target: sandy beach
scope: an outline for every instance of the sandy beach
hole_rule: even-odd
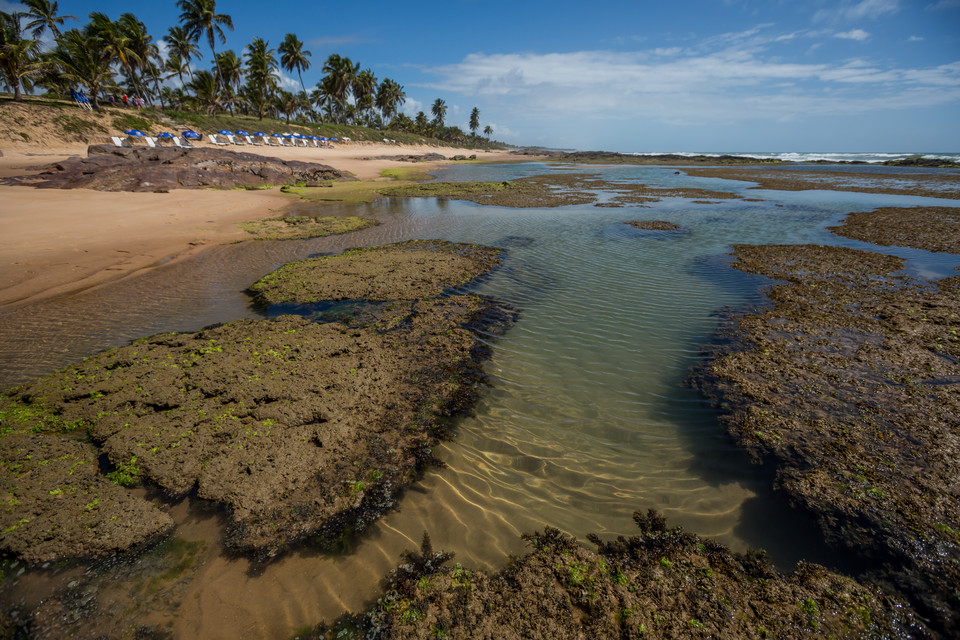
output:
[[[167,193],[116,193],[84,189],[68,190],[42,189],[23,186],[0,186],[0,199],[3,203],[0,219],[0,235],[5,239],[0,251],[0,309],[97,286],[194,254],[208,246],[241,240],[245,235],[236,223],[275,216],[296,201],[276,189],[257,191],[180,190]],[[351,142],[331,148],[268,148],[244,146],[235,149],[286,159],[327,164],[364,180],[380,180],[382,170],[397,166],[411,167],[411,163],[388,159],[383,156],[439,154],[449,157],[460,154],[492,161],[516,158],[508,151],[480,151],[383,143]],[[36,173],[35,169],[72,156],[86,156],[87,144],[68,146],[15,145],[4,149],[0,162],[0,177]],[[416,166],[427,168],[439,163]]]

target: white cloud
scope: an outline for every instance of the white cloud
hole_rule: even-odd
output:
[[[862,0],[858,2],[849,0],[843,0],[837,8],[820,10],[814,16],[815,21],[827,20],[836,21],[856,21],[866,19],[875,19],[887,14],[896,12],[900,9],[899,0]]]
[[[755,30],[713,40],[715,49],[694,54],[687,50],[671,56],[655,55],[650,51],[619,52],[596,51],[538,54],[470,54],[460,62],[430,70],[438,79],[430,88],[461,96],[461,101],[471,103],[482,101],[537,119],[593,118],[610,120],[646,118],[665,123],[732,123],[762,120],[776,122],[800,120],[813,115],[850,115],[880,110],[960,104],[960,62],[929,68],[897,68],[863,59],[809,64],[787,61],[768,53],[756,41],[759,32]],[[855,31],[846,37],[862,39]]]
[[[870,38],[870,34],[862,29],[855,29],[847,32],[840,32],[833,35],[837,38],[859,41],[864,41]]]
[[[920,36],[911,35],[908,39],[907,41],[910,42],[920,42],[925,40],[925,38]]]

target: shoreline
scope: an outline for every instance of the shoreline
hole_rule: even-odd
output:
[[[237,225],[277,216],[302,205],[297,197],[279,193],[279,188],[248,191],[176,190],[166,194],[98,191],[85,189],[38,189],[31,186],[0,186],[0,198],[4,203],[4,213],[0,220],[0,234],[7,240],[0,249],[0,312],[29,303],[95,288],[194,255],[212,246],[239,241],[251,237]],[[239,147],[235,150],[283,159],[328,164],[342,171],[350,172],[360,180],[394,182],[380,175],[385,169],[411,166],[427,172],[446,164],[440,161],[413,163],[393,159],[389,156],[437,154],[437,147],[356,142],[332,149]],[[87,144],[44,148],[42,152],[6,151],[0,159],[0,178],[37,173],[37,168],[75,156],[86,156]],[[469,153],[486,162],[516,160],[512,151],[471,151],[450,148],[449,156]]]

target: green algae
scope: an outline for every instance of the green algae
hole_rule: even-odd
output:
[[[241,223],[237,225],[252,236],[252,240],[283,240],[313,238],[347,233],[380,224],[373,220],[352,216],[288,216]]]

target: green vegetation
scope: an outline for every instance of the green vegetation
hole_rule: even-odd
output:
[[[256,240],[300,239],[326,236],[345,233],[376,225],[376,221],[357,217],[342,217],[330,216],[324,217],[302,216],[290,216],[239,223],[239,226]]]
[[[446,103],[440,97],[433,103],[431,120],[422,112],[412,119],[399,111],[407,99],[403,85],[389,78],[378,79],[373,70],[333,52],[322,64],[323,78],[310,90],[303,83],[302,72],[312,67],[312,54],[295,34],[289,32],[275,49],[262,37],[254,37],[239,54],[232,50],[217,51],[217,43],[226,44],[226,32],[235,29],[231,15],[217,13],[216,0],[178,0],[179,20],[164,36],[164,54],[142,21],[129,11],[114,21],[103,12],[91,12],[87,24],[61,32],[65,16],[59,16],[57,2],[30,2],[26,12],[0,12],[0,77],[12,89],[14,101],[23,101],[23,93],[42,88],[59,98],[76,86],[84,91],[94,112],[121,94],[142,98],[148,108],[158,108],[175,122],[209,131],[272,128],[276,131],[294,131],[344,139],[425,143],[500,147],[489,140],[492,130],[488,124],[480,138],[480,113],[475,107],[470,114],[469,133],[445,123]],[[114,123],[122,130],[134,128],[152,132],[154,117],[141,112],[140,117],[126,116]],[[294,93],[280,88],[278,76],[280,69],[296,73],[302,88]],[[211,69],[197,69],[196,62],[207,47],[211,56]],[[49,31],[55,45],[49,53],[41,52],[41,37]],[[161,81],[177,76],[183,87],[162,86]]]

